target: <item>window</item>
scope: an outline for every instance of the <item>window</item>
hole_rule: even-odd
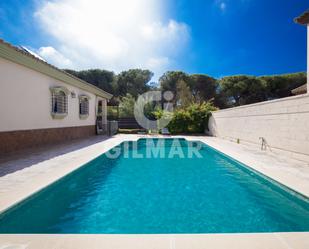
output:
[[[97,116],[102,116],[103,111],[103,107],[102,100],[100,100],[98,101]]]
[[[81,119],[84,119],[88,117],[89,115],[89,97],[85,95],[80,95],[79,98],[79,114]]]
[[[68,99],[67,94],[68,96],[68,91],[66,88],[62,87],[54,87],[49,90],[51,90],[52,98],[52,108],[51,113],[54,119],[55,118],[64,118],[68,113]]]

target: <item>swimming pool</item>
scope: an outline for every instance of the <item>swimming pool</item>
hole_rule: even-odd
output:
[[[236,233],[309,231],[309,205],[308,200],[278,184],[208,146],[199,142],[190,143],[183,139],[141,139],[136,142],[124,143],[97,158],[14,207],[0,215],[0,233],[82,233],[125,234],[184,233]],[[191,148],[199,150],[192,153]]]

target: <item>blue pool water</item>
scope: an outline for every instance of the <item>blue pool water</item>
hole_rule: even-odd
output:
[[[186,140],[155,140],[150,146],[148,140],[142,139],[136,144],[130,142],[129,146],[122,144],[116,148],[122,151],[118,158],[112,159],[104,154],[8,211],[0,216],[0,233],[86,233],[127,234],[138,233],[142,234],[165,233],[227,233],[270,232],[309,231],[309,204],[307,200],[252,171],[244,166],[203,144],[196,143],[192,146],[201,146],[200,154],[202,158],[194,155],[192,159],[187,151],[189,145]],[[159,144],[165,150],[155,158],[149,158],[148,149]],[[171,151],[173,158],[169,158]],[[178,153],[181,149],[183,154]],[[128,147],[128,151],[123,150]]]

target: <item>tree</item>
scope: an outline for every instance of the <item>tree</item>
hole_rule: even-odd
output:
[[[262,101],[267,100],[266,82],[262,79],[251,76],[240,75],[238,76],[230,76],[222,78],[219,82],[222,91],[227,97],[232,97],[236,107],[237,106],[254,103]]]
[[[183,106],[193,102],[200,103],[204,101],[210,101],[216,106],[220,108],[224,108],[252,103],[291,96],[291,91],[307,82],[306,73],[301,72],[297,73],[256,77],[244,75],[231,76],[225,77],[219,80],[204,74],[197,74],[189,75],[181,71],[169,71],[163,74],[159,80],[159,84],[150,81],[153,76],[152,72],[148,70],[136,69],[125,70],[116,76],[114,72],[100,69],[93,69],[77,71],[67,69],[65,71],[108,92],[115,96],[109,101],[109,105],[117,105],[120,101],[122,97],[126,97],[129,94],[136,99],[138,95],[150,90],[172,91],[174,94],[173,105],[180,99],[179,103]]]
[[[147,83],[150,81],[153,76],[152,72],[148,70],[136,69],[129,69],[131,70],[121,72],[117,77],[116,83],[115,86],[115,95],[118,96],[126,96],[126,94],[130,94],[131,95],[135,98],[140,94],[144,93],[150,89],[150,87]]]
[[[165,92],[166,91],[172,91],[176,97],[177,93],[177,83],[182,80],[183,81],[188,85],[189,85],[190,78],[189,75],[181,71],[169,71],[165,73],[159,78],[159,82],[161,90],[161,91]],[[176,102],[176,100],[173,101]]]
[[[122,117],[134,117],[134,112],[135,98],[130,94],[126,94],[126,96],[122,97],[120,102],[119,105],[119,116]]]
[[[226,93],[221,91],[220,87],[219,86],[214,97],[213,104],[220,109],[223,109],[231,107],[234,105],[234,101],[231,97],[227,96],[227,94]]]
[[[176,96],[177,106],[184,107],[185,107],[192,103],[193,101],[193,96],[189,87],[184,80],[179,80],[176,85]]]
[[[110,93],[114,94],[113,81],[115,80],[115,76],[114,72],[105,70],[97,69],[91,69],[87,70],[77,71],[66,69],[65,71],[81,79],[98,87]]]
[[[160,77],[159,81],[160,85],[161,91],[173,91],[174,95],[179,96],[178,89],[179,91],[179,81],[182,85],[181,89],[184,90],[184,85],[190,88],[186,92],[190,91],[195,101],[200,103],[204,101],[208,101],[214,99],[216,94],[216,90],[218,85],[216,79],[207,75],[201,74],[197,74],[189,75],[181,71],[168,71]],[[177,98],[173,101],[176,102]]]
[[[307,80],[307,78],[306,73],[301,72],[301,73],[286,74],[280,75],[266,76],[258,77],[261,79],[265,81],[266,83],[267,93],[268,99],[273,99],[287,97],[292,95],[291,92],[294,89],[304,84],[306,84]]]
[[[208,101],[214,99],[214,98],[216,94],[217,84],[217,80],[214,78],[207,75],[201,74],[192,74],[194,75],[190,75],[190,81],[192,93],[194,97],[195,101],[200,103],[203,101]]]

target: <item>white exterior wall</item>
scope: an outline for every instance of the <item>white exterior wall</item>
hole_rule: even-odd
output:
[[[258,137],[264,137],[274,152],[275,151],[282,152],[297,159],[303,160],[309,162],[309,95],[308,94],[287,98],[234,108],[214,112],[209,121],[209,127],[211,135],[235,141],[240,138],[240,143],[253,143],[261,147],[261,142]]]
[[[96,119],[96,105],[97,99],[95,95],[35,71],[1,58],[0,59],[0,84],[1,88],[0,95],[0,132],[5,131],[26,130],[35,129],[52,128],[95,125]],[[73,91],[76,93],[76,98],[72,98],[70,93],[68,97],[68,115],[62,119],[53,119],[51,115],[51,95],[50,88],[56,86],[65,86],[70,92]],[[89,104],[89,115],[87,119],[83,120],[79,117],[79,94],[85,94],[90,97]]]

